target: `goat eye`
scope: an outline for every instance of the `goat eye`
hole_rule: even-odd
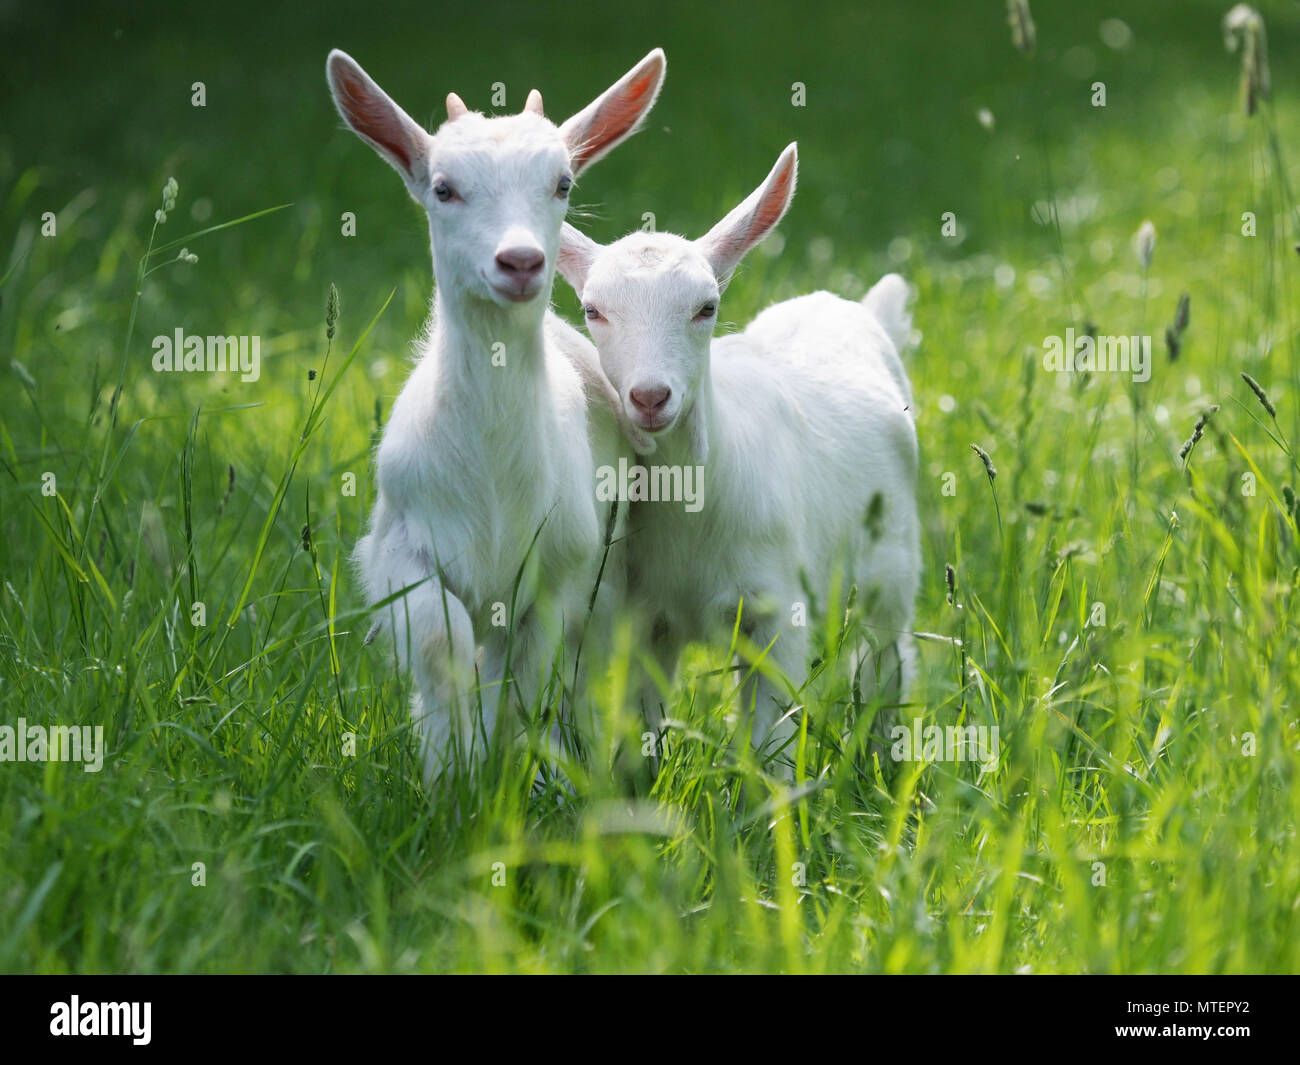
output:
[[[703,305],[696,314],[696,319],[706,320],[712,318],[716,313],[716,304],[712,302],[708,302]]]
[[[447,182],[443,181],[439,181],[434,187],[433,191],[437,199],[441,202],[448,202],[456,197],[455,192]]]
[[[572,185],[572,179],[566,175],[560,178],[557,187],[556,195],[562,197],[567,196]]]
[[[584,313],[587,319],[593,321],[603,320],[603,317],[594,305],[589,304],[584,307]]]

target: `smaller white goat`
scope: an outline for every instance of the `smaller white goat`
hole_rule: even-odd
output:
[[[792,715],[781,713],[806,676],[809,652],[808,626],[798,624],[809,594],[829,597],[855,583],[869,647],[859,666],[879,690],[903,697],[911,670],[911,627],[920,563],[915,487],[918,457],[910,387],[899,356],[911,333],[905,282],[888,274],[858,303],[822,291],[775,305],[760,313],[743,333],[713,339],[720,296],[740,259],[778,224],[794,194],[798,156],[792,143],[761,187],[697,242],[665,233],[635,233],[603,248],[567,224],[562,233],[559,269],[579,295],[604,370],[620,397],[625,433],[639,455],[655,454],[654,465],[703,467],[703,505],[695,514],[672,502],[633,502],[629,519],[628,597],[647,608],[652,648],[670,677],[683,644],[729,632],[741,603],[741,629],[791,683],[788,691],[758,671],[741,698],[754,709],[751,738],[755,745],[778,751],[793,734]],[[657,709],[651,697],[644,708],[657,725]],[[843,610],[844,600],[820,605]]]
[[[357,546],[356,560],[370,603],[393,600],[380,615],[416,685],[412,711],[423,748],[426,784],[455,761],[473,767],[492,738],[506,682],[512,675],[525,708],[533,704],[567,635],[581,623],[599,569],[605,519],[594,498],[593,446],[601,446],[587,412],[599,413],[603,401],[592,387],[606,385],[589,342],[547,310],[570,187],[580,172],[635,131],[656,100],[665,72],[665,56],[657,48],[600,97],[558,128],[544,116],[541,96],[533,89],[521,114],[490,118],[470,111],[455,93],[447,97],[447,120],[433,136],[421,129],[346,53],[331,51],[326,72],[334,100],[345,122],[396,169],[428,218],[437,285],[429,328],[418,344],[418,361],[395,403],[376,455],[378,493],[368,533]],[[610,454],[617,446],[616,426],[610,417]],[[481,691],[482,728],[472,710]]]

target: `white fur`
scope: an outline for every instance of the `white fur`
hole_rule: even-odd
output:
[[[894,274],[885,278],[859,303],[823,291],[771,306],[739,334],[712,339],[719,297],[739,259],[776,225],[793,195],[798,160],[791,144],[763,186],[698,242],[667,234],[636,233],[603,248],[566,225],[559,266],[582,300],[603,368],[620,397],[625,430],[640,455],[653,454],[654,464],[704,465],[704,506],[698,514],[666,502],[633,504],[629,537],[629,597],[648,609],[654,650],[669,676],[684,642],[726,636],[743,596],[742,626],[759,652],[775,641],[768,655],[792,687],[761,678],[743,697],[755,699],[754,743],[780,746],[794,728],[780,713],[808,673],[808,628],[792,625],[795,604],[807,601],[801,574],[822,608],[838,574],[842,579],[840,610],[850,582],[857,583],[862,618],[881,657],[867,663],[901,696],[910,670],[910,632],[920,564],[915,488],[918,458],[910,388],[898,352],[911,333],[906,284]],[[670,391],[660,411],[639,409],[632,392],[655,396]]]
[[[416,686],[412,710],[422,743],[426,784],[458,760],[472,768],[492,739],[509,670],[525,708],[543,688],[566,633],[582,623],[601,557],[605,517],[595,502],[592,445],[614,451],[613,421],[588,420],[588,401],[599,413],[602,381],[590,343],[547,310],[567,200],[559,186],[635,131],[657,97],[666,63],[657,49],[596,101],[559,128],[543,117],[541,97],[534,89],[522,114],[491,118],[469,111],[455,94],[447,98],[448,119],[433,136],[420,129],[345,53],[331,52],[326,72],[336,104],[348,125],[395,168],[428,214],[436,284],[430,325],[417,344],[418,361],[394,405],[377,453],[378,500],[355,557],[370,603],[398,596],[380,616]],[[513,625],[493,624],[502,603]]]

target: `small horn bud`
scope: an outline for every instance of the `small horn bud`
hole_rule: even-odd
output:
[[[453,121],[468,113],[468,109],[463,100],[454,92],[448,94],[446,99],[447,121]]]

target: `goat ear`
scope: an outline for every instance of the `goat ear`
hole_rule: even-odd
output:
[[[565,221],[562,225],[557,264],[557,269],[581,299],[588,273],[599,248],[597,244],[570,224]]]
[[[656,48],[595,101],[566,121],[559,129],[569,148],[571,164],[576,174],[601,157],[637,130],[653,106],[661,88],[666,71],[666,58],[662,49]]]
[[[413,193],[428,183],[427,164],[428,134],[379,87],[352,58],[336,48],[329,55],[326,68],[327,78],[336,107],[347,125],[400,173]]]
[[[797,171],[797,145],[792,143],[785,150],[763,184],[703,237],[697,243],[709,261],[720,284],[725,288],[731,274],[745,254],[774,228],[788,209],[795,190]]]

